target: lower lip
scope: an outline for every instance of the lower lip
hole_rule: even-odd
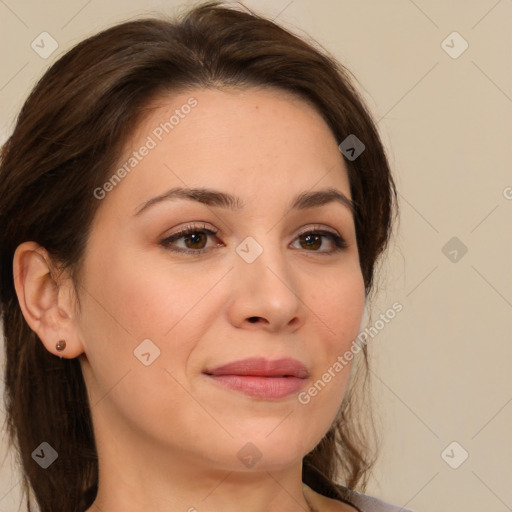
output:
[[[279,399],[298,392],[304,385],[306,379],[294,377],[271,377],[251,376],[229,375],[207,375],[220,384],[226,387],[256,398],[267,399]]]

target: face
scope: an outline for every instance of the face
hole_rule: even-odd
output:
[[[365,301],[364,284],[360,269],[353,216],[343,197],[350,200],[349,180],[337,142],[319,114],[302,100],[275,90],[217,90],[201,89],[160,98],[134,133],[116,169],[126,170],[95,194],[102,202],[95,218],[84,259],[83,282],[79,290],[81,310],[76,329],[84,350],[80,358],[90,398],[95,429],[100,440],[121,439],[173,453],[177,460],[229,470],[244,470],[244,455],[260,457],[257,468],[274,469],[296,463],[320,441],[334,419],[349,383],[350,364],[326,381],[324,375],[346,351],[358,333]],[[324,383],[309,400],[298,400],[321,378]],[[214,369],[248,358],[257,359],[220,371]]]

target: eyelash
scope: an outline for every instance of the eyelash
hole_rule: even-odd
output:
[[[200,254],[211,250],[211,248],[193,249],[185,249],[172,247],[172,243],[188,235],[196,233],[204,233],[210,236],[214,236],[218,234],[218,230],[212,230],[208,228],[204,224],[200,226],[191,225],[184,228],[170,236],[164,239],[160,242],[162,246],[173,252],[185,254]],[[348,248],[348,244],[346,243],[345,239],[333,232],[323,229],[312,228],[298,234],[296,239],[302,236],[309,235],[318,235],[330,238],[336,248],[330,251],[304,251],[326,255],[331,255]]]

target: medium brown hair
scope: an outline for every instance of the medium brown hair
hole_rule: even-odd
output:
[[[5,389],[6,427],[23,472],[23,487],[30,512],[32,491],[42,512],[80,512],[92,506],[98,485],[98,461],[87,394],[78,359],[60,359],[49,353],[23,317],[14,287],[12,262],[17,245],[33,240],[46,249],[57,266],[70,272],[76,291],[80,285],[80,268],[93,219],[100,203],[92,193],[108,179],[129,137],[142,119],[151,100],[163,94],[191,89],[229,86],[273,88],[294,93],[317,108],[339,143],[352,134],[365,144],[365,149],[356,160],[345,158],[355,210],[354,216],[361,269],[367,298],[372,290],[375,267],[389,240],[396,204],[396,191],[382,144],[375,126],[346,69],[317,44],[299,38],[273,22],[246,9],[224,7],[218,2],[207,2],[172,20],[149,18],[119,24],[81,42],[52,65],[32,91],[19,114],[14,131],[2,148],[0,167],[0,297],[6,358]],[[354,389],[357,383],[368,383],[367,376],[353,378],[335,422],[317,447],[303,458],[303,481],[319,492],[324,492],[312,474],[322,473],[332,483],[337,481],[351,488],[363,490],[374,458],[366,431],[374,425],[363,421]],[[42,440],[47,442],[59,453],[58,459],[45,471],[30,456]],[[363,369],[368,367],[367,348],[363,346]]]

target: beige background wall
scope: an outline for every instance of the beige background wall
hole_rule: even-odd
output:
[[[512,361],[512,29],[512,1],[508,0],[361,0],[245,0],[246,5],[274,17],[290,29],[310,34],[351,69],[363,88],[387,146],[399,188],[402,219],[381,281],[382,291],[374,311],[375,318],[397,300],[404,308],[373,340],[375,394],[382,425],[382,456],[368,491],[387,500],[423,512],[455,510],[471,512],[512,510],[512,380],[509,372]],[[108,25],[154,11],[175,12],[176,5],[187,6],[193,2],[134,0],[127,1],[71,0],[0,0],[0,142],[7,137],[16,113],[33,84],[45,68],[74,43]],[[12,472],[8,457],[0,471],[0,512],[17,510],[19,476]],[[31,49],[31,41],[46,30],[60,46],[47,60]],[[464,449],[470,455],[462,464]]]

